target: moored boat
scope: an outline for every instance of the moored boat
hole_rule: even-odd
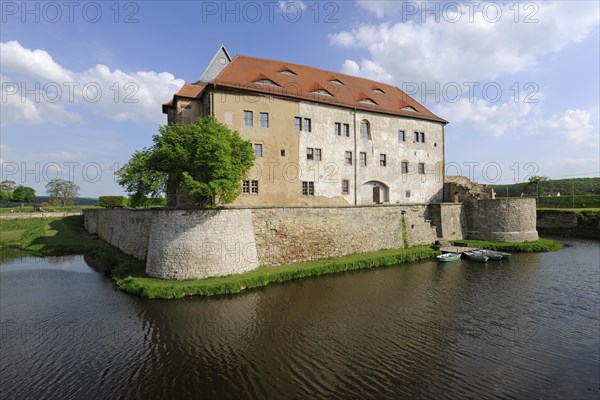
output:
[[[480,250],[475,250],[475,252],[487,257],[491,261],[499,261],[503,259],[503,257],[501,253],[495,251],[482,249]]]
[[[488,257],[484,255],[477,251],[468,251],[463,253],[467,259],[473,261],[482,262],[484,263],[488,261]]]
[[[436,256],[436,257],[439,262],[450,262],[459,260],[461,258],[461,254],[459,253],[447,253]]]

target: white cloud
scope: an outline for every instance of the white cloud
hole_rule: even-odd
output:
[[[434,108],[435,112],[439,115],[451,116],[452,123],[457,123],[466,122],[471,124],[476,132],[498,136],[505,134],[510,130],[523,125],[524,118],[536,113],[536,108],[530,103],[525,102],[521,99],[517,102],[510,100],[503,103],[494,103],[481,99],[474,99],[471,101],[466,98],[462,98],[455,103],[450,103],[439,105]]]
[[[65,160],[80,159],[82,158],[82,154],[78,152],[79,153],[72,153],[65,151],[61,151],[63,152],[57,152],[49,153],[50,158],[54,159]]]
[[[446,13],[447,20],[461,18],[454,24],[442,18],[437,23],[434,16],[423,15],[419,18],[394,23],[386,22],[379,24],[363,24],[354,29],[330,35],[330,43],[341,47],[363,49],[369,51],[369,58],[352,64],[347,60],[344,64],[344,72],[371,77],[374,64],[384,72],[378,75],[390,75],[388,82],[398,85],[403,81],[424,82],[473,82],[492,79],[537,67],[541,56],[561,49],[569,44],[583,40],[599,23],[597,2],[535,2],[539,9],[533,18],[537,19],[538,23],[524,23],[523,19],[530,14],[522,10],[517,24],[514,20],[514,11],[508,8],[513,3],[493,3],[502,9],[502,17],[495,23],[490,22],[494,15],[491,11],[484,13],[480,10],[472,13],[463,11],[462,15]],[[369,7],[379,10],[384,2]]]
[[[305,3],[301,0],[281,0],[277,2],[279,7],[282,11],[287,12],[294,13],[298,11],[298,9],[302,11],[306,10],[307,7]],[[294,17],[296,16],[291,16]]]
[[[382,18],[386,16],[398,14],[403,10],[406,11],[410,7],[420,4],[413,1],[395,0],[357,0],[356,2],[358,6],[374,14],[377,18]],[[412,3],[409,5],[406,3]]]
[[[585,141],[594,146],[598,146],[598,129],[593,126],[590,121],[594,110],[569,109],[562,113],[553,115],[548,119],[537,119],[528,124],[526,134],[542,134],[547,135],[552,134],[566,136],[571,142],[580,143]]]
[[[117,69],[111,70],[108,66],[100,64],[83,72],[73,72],[55,62],[49,53],[43,50],[33,50],[24,48],[18,41],[0,42],[1,65],[2,71],[12,77],[2,76],[2,109],[1,124],[37,124],[44,123],[63,124],[81,123],[85,120],[77,112],[87,108],[98,115],[118,121],[126,120],[141,124],[160,124],[165,119],[161,113],[161,104],[168,100],[184,84],[183,80],[175,78],[171,73],[149,71],[125,72]]]

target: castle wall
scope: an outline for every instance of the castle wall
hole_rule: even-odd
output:
[[[534,199],[508,198],[510,199],[481,200],[465,204],[467,210],[468,230],[467,239],[489,240],[515,242],[533,241],[538,239],[538,234],[536,230],[536,203]]]

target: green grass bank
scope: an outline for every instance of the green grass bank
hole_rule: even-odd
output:
[[[142,297],[170,299],[198,295],[207,296],[238,293],[244,290],[261,287],[269,284],[339,272],[373,268],[434,258],[439,252],[427,246],[418,246],[407,249],[392,249],[280,266],[264,266],[244,274],[195,280],[172,281],[153,278],[146,276],[144,263],[125,254],[107,243],[88,234],[83,227],[83,216],[71,216],[62,218],[0,219],[0,247],[11,247],[33,252],[38,255],[84,254],[110,271],[110,275],[119,289]],[[556,250],[562,247],[560,243],[546,239],[541,239],[535,242],[523,243],[507,243],[472,241],[463,241],[475,246],[508,251],[547,251]]]
[[[475,247],[485,249],[510,252],[547,252],[559,250],[565,246],[561,243],[551,239],[540,238],[539,240],[528,242],[499,242],[493,241],[471,240],[465,240],[455,241],[452,243],[465,244],[471,247]]]

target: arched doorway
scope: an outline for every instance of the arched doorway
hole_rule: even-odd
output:
[[[368,181],[363,183],[361,189],[361,204],[380,204],[389,202],[389,187],[383,183],[378,181]]]

